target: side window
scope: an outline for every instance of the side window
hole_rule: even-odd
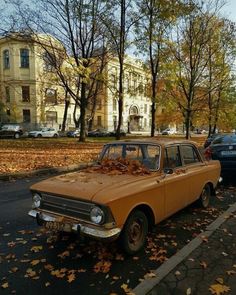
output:
[[[188,145],[184,145],[181,147],[182,151],[182,155],[184,164],[186,165],[200,162],[199,156],[198,155],[196,151],[193,146]]]
[[[178,146],[170,146],[172,147],[168,147],[165,149],[164,162],[163,168],[174,168],[182,166],[180,155],[179,148]]]

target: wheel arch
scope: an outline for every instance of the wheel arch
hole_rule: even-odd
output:
[[[149,231],[151,227],[155,225],[155,217],[153,211],[149,205],[145,204],[139,204],[130,211],[126,220],[127,220],[132,213],[137,210],[140,211],[141,211],[147,216],[148,224]]]

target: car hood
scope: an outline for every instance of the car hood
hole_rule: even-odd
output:
[[[113,175],[105,174],[94,172],[90,173],[82,171],[74,172],[54,177],[42,181],[31,186],[30,190],[42,192],[54,195],[59,195],[70,198],[91,201],[98,203],[106,204],[108,202],[119,197],[119,198],[125,195],[131,194],[138,189],[141,183],[140,182],[146,183],[147,178],[154,177],[150,175],[157,175],[156,173],[152,173],[149,175],[142,176],[140,175],[137,176],[124,174],[120,175]],[[137,182],[140,184],[137,187]]]

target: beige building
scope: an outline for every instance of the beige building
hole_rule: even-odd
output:
[[[150,131],[151,127],[151,100],[148,94],[148,90],[150,83],[148,74],[144,70],[143,65],[140,61],[127,56],[125,59],[124,72],[124,95],[123,108],[122,127],[126,132],[129,128],[130,131]],[[94,127],[104,127],[109,130],[113,130],[116,129],[118,122],[118,88],[119,64],[117,59],[114,58],[109,60],[105,69],[105,75],[108,79],[104,84],[102,93],[100,95],[100,102],[98,106],[94,120]]]
[[[64,111],[65,91],[56,82],[50,69],[50,65],[47,62],[46,53],[30,36],[17,34],[12,34],[0,38],[0,101],[4,104],[5,114],[1,112],[0,117],[0,122],[9,122],[25,123],[30,130],[40,126],[54,127],[59,129],[62,123]],[[147,76],[143,69],[142,63],[131,58],[126,58],[125,64],[123,123],[124,130],[137,131],[143,130],[150,131],[150,115],[151,101],[147,94],[148,83]],[[119,65],[117,59],[113,59],[108,62],[105,70],[107,79],[102,88],[102,91],[99,96],[99,103],[97,107],[93,122],[93,128],[103,127],[109,130],[113,130],[117,127],[118,113],[118,107],[117,98]],[[72,101],[68,110],[66,129],[74,128],[73,118],[74,104]],[[45,38],[49,38],[53,39],[50,35]],[[44,39],[46,35],[41,35]],[[55,43],[59,43],[54,38]],[[89,109],[88,111],[88,121],[89,119]]]
[[[45,74],[48,66],[46,58],[44,58],[46,53],[29,36],[16,34],[10,34],[9,36],[5,36],[0,39],[0,99],[4,104],[7,116],[6,117],[1,113],[0,121],[5,122],[7,121],[20,123],[24,123],[31,129],[40,126],[52,126],[58,128],[62,121],[64,110],[64,93],[63,89],[54,83]],[[72,107],[68,113],[68,125],[72,125]]]

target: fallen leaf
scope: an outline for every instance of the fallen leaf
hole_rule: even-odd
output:
[[[231,290],[230,287],[226,286],[227,285],[217,284],[213,284],[215,285],[211,285],[209,289],[210,292],[215,295],[220,295],[226,293],[227,293]]]
[[[207,267],[207,263],[205,261],[201,261],[200,264],[205,270]]]
[[[236,271],[232,270],[230,270],[228,271],[225,272],[229,275],[233,275],[236,274]]]
[[[34,266],[40,263],[40,260],[32,260],[31,263],[32,266]]]
[[[1,286],[4,290],[5,289],[9,287],[9,286],[8,282],[3,283]]]
[[[36,253],[42,250],[44,248],[41,246],[33,246],[31,249],[32,252]]]
[[[74,278],[76,278],[74,273],[71,273],[69,276],[68,274],[67,281],[70,283],[76,279]]]
[[[189,287],[186,291],[186,295],[191,295],[192,293],[191,287],[190,289]]]

